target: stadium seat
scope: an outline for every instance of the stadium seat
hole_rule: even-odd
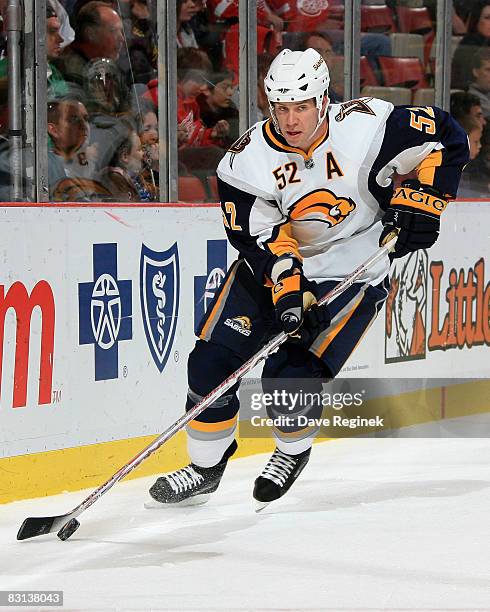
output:
[[[424,7],[424,0],[399,0],[399,5],[401,6],[405,6],[415,8],[419,8]]]
[[[417,106],[430,106],[434,105],[435,101],[435,92],[434,88],[420,88],[415,91],[413,97],[413,104]]]
[[[392,103],[395,105],[407,105],[412,103],[412,92],[409,88],[395,87],[367,86],[360,91],[362,96],[378,98]]]
[[[219,197],[217,185],[217,176],[215,175],[210,175],[206,177],[206,181],[208,186],[208,190],[212,201],[216,202],[219,201]]]
[[[412,89],[427,86],[423,66],[421,62],[418,58],[406,58],[379,56],[378,60],[380,64],[385,86],[390,87],[406,87]]]
[[[405,6],[398,6],[397,8],[398,28],[401,33],[416,33],[425,35],[426,34],[433,30],[433,23],[429,11],[426,7],[416,8]]]
[[[391,33],[390,37],[393,57],[417,57],[424,64],[424,39],[422,35],[418,34],[396,33]]]
[[[207,196],[204,186],[197,176],[180,176],[178,180],[178,198],[180,202],[206,202]]]
[[[386,5],[361,5],[361,32],[373,32],[384,33],[396,31],[396,27],[391,9]]]
[[[378,80],[366,56],[360,56],[360,87],[369,86],[378,86],[379,84]]]

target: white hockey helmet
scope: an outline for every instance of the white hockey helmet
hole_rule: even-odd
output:
[[[279,53],[272,63],[264,80],[265,92],[267,96],[271,113],[275,128],[279,131],[277,120],[274,110],[273,102],[298,102],[314,98],[318,114],[317,126],[312,134],[314,134],[325,118],[328,108],[328,103],[322,113],[323,98],[328,95],[328,88],[330,80],[328,67],[320,54],[311,47],[303,51],[293,51],[285,49]]]

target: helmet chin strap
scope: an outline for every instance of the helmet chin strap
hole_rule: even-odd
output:
[[[325,95],[322,99],[322,103],[323,105],[323,100],[327,100],[324,110],[322,114],[321,105],[318,111],[318,117],[317,124],[315,128],[308,138],[311,139],[316,133],[323,122],[327,114],[329,105],[329,100],[328,96]]]

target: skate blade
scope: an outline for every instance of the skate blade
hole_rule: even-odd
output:
[[[259,513],[269,506],[271,502],[261,502],[257,500],[255,500],[255,506],[256,504],[255,511],[257,513]]]
[[[152,498],[149,500],[144,502],[144,509],[166,509],[174,507],[185,507],[201,505],[205,504],[210,498],[210,494],[202,494],[204,495],[199,495],[183,500],[179,502],[167,503],[158,502]]]

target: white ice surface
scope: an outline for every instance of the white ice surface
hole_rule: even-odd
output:
[[[90,491],[85,491],[0,506],[0,590],[64,590],[64,610],[305,610],[490,609],[490,439],[369,439],[328,442],[314,446],[311,461],[288,495],[257,515],[250,496],[254,480],[267,459],[263,455],[231,462],[220,487],[205,507],[144,510],[148,487],[155,479],[147,478],[119,484],[80,517],[81,526],[69,541],[62,542],[53,534],[17,543],[15,535],[24,517],[62,514],[74,508]]]

